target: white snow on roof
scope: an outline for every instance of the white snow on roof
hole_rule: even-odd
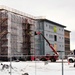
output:
[[[0,5],[0,10],[3,9],[17,14],[28,17],[35,19],[37,17],[35,17],[31,15],[20,11],[12,8],[6,7],[8,6]]]

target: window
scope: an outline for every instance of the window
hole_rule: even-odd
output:
[[[61,37],[58,38],[61,39]]]
[[[53,35],[49,35],[49,38],[53,38]]]
[[[60,47],[62,46],[60,45],[59,45]]]
[[[54,27],[49,25],[49,28],[52,29],[54,29],[52,28]]]
[[[48,36],[48,34],[45,35]]]
[[[64,47],[63,44],[62,47]]]
[[[62,38],[63,40],[63,37]]]
[[[57,41],[57,37],[58,36],[54,35],[54,41]]]
[[[50,29],[50,24],[49,27]]]
[[[46,26],[47,28],[47,23]]]

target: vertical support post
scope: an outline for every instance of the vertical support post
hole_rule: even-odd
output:
[[[36,52],[35,49],[36,51],[35,44],[35,35],[36,34],[34,34],[34,55],[35,65],[35,75],[36,75]],[[34,29],[35,29],[35,26],[34,24]],[[34,32],[35,33],[35,30],[34,31]]]
[[[64,75],[64,72],[63,65],[64,67],[63,62],[63,50],[62,52],[62,75]]]
[[[12,56],[10,52],[10,75],[12,75],[12,68],[11,70],[12,66]]]

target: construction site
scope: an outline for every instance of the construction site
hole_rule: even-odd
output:
[[[0,60],[6,60],[10,59],[11,56],[13,60],[14,59],[15,59],[19,57],[20,57],[20,58],[24,56],[22,55],[33,55],[34,53],[34,32],[35,22],[33,18],[31,17],[25,16],[24,13],[19,14],[21,13],[13,9],[12,12],[9,8],[5,7],[1,7],[3,8],[0,8]]]
[[[0,6],[0,60],[4,61],[9,60],[10,60],[11,57],[11,60],[18,60],[16,59],[23,60],[35,60],[35,58],[39,58],[39,59],[44,61],[48,60],[52,60],[50,61],[54,62],[59,58],[57,57],[62,58],[62,54],[64,56],[63,58],[65,58],[65,50],[64,46],[64,44],[67,49],[69,49],[70,49],[70,40],[69,38],[70,36],[67,38],[66,38],[68,42],[68,48],[66,46],[65,41],[64,43],[65,38],[64,33],[64,28],[67,26],[62,25],[57,23],[44,18],[37,18],[28,14],[22,12],[15,9],[10,8],[5,6]],[[71,31],[67,31],[67,34],[70,35],[70,32]]]

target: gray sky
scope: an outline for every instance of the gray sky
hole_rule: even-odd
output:
[[[48,19],[61,24],[67,26],[67,28],[66,29],[70,31],[71,31],[71,50],[75,49],[75,37],[74,33],[75,35],[75,30],[74,26],[75,22],[74,19],[75,21],[75,0],[0,0],[0,5],[4,5],[9,7],[14,8],[16,9],[24,12],[34,16],[44,16]]]

